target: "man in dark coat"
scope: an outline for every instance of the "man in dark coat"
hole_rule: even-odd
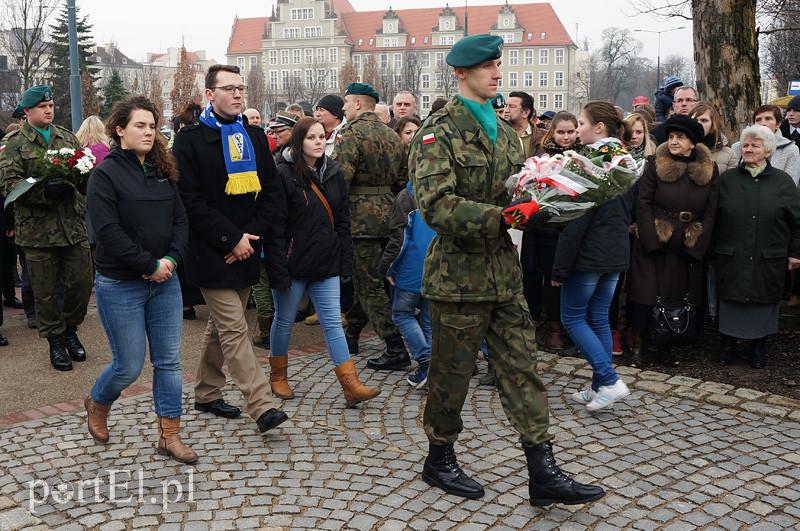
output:
[[[793,141],[800,149],[800,95],[793,97],[790,101],[787,107],[785,120],[781,123],[780,130],[784,137]]]
[[[205,95],[209,103],[198,124],[183,128],[176,138],[173,149],[180,171],[179,184],[190,227],[186,271],[190,282],[200,287],[210,312],[195,388],[195,409],[228,418],[239,417],[239,409],[223,402],[222,389],[227,379],[221,369],[226,364],[233,380],[245,398],[247,412],[257,423],[259,431],[263,433],[288,419],[285,413],[274,408],[270,386],[256,360],[245,317],[245,311],[251,288],[258,280],[261,242],[270,221],[272,201],[279,200],[274,162],[269,153],[266,137],[260,129],[244,124],[242,117],[244,84],[237,66],[213,65],[205,78]]]

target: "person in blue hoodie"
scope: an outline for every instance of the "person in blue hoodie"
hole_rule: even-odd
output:
[[[385,277],[393,287],[392,308],[392,319],[408,345],[412,357],[418,364],[415,372],[408,376],[407,381],[414,389],[424,388],[427,382],[431,351],[432,331],[428,301],[420,295],[424,260],[429,244],[436,234],[423,220],[416,207],[411,180],[406,187],[395,198],[392,217],[390,222],[391,230],[390,240],[384,250],[378,269],[379,273]],[[415,315],[419,309],[419,321]]]

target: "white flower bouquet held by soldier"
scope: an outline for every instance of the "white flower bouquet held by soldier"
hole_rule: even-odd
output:
[[[47,180],[58,180],[68,183],[74,183],[78,177],[89,174],[95,168],[96,158],[89,148],[80,149],[62,148],[58,150],[47,150],[43,152],[40,174],[36,177],[29,177],[18,182],[5,199],[4,207],[6,207],[27,192],[36,185]]]
[[[507,179],[506,186],[513,201],[504,212],[508,224],[515,227],[525,223],[533,213],[540,212],[539,218],[550,223],[570,221],[581,216],[589,209],[602,204],[625,192],[643,171],[644,161],[636,161],[616,139],[604,139],[585,148],[582,154],[572,151],[552,156],[531,157],[525,163],[521,171]]]

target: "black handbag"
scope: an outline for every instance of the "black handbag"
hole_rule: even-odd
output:
[[[666,305],[662,300],[660,294],[657,295],[657,300],[652,312],[652,321],[648,337],[650,344],[657,347],[684,346],[698,342],[697,317],[696,307],[689,301],[688,291],[682,302],[677,304],[671,303]],[[656,282],[658,291],[658,277],[656,264]],[[690,261],[688,268],[691,272],[692,265]],[[689,272],[688,286],[691,275]]]

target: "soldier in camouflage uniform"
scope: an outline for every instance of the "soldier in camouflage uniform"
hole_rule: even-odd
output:
[[[360,332],[369,320],[388,347],[386,353],[368,361],[367,366],[377,370],[398,370],[410,366],[410,360],[401,336],[391,318],[391,306],[384,284],[384,279],[378,274],[377,267],[390,234],[389,221],[395,196],[405,185],[406,179],[402,171],[404,152],[403,144],[398,135],[381,121],[373,111],[379,98],[378,93],[369,84],[353,83],[346,90],[344,110],[347,122],[341,130],[332,158],[339,162],[349,190],[354,259],[353,278],[355,301],[346,316],[349,324],[346,333],[349,349],[352,354],[357,353]]]
[[[467,393],[480,342],[486,337],[493,358],[502,405],[513,427],[519,432],[530,474],[530,501],[535,505],[584,503],[604,496],[601,488],[578,484],[564,475],[555,464],[548,433],[549,416],[546,389],[537,373],[535,332],[522,291],[521,268],[502,213],[509,200],[503,182],[520,169],[523,160],[517,133],[495,114],[489,101],[496,93],[503,42],[499,36],[481,35],[462,38],[448,54],[447,63],[455,68],[461,93],[429,118],[412,141],[409,164],[418,207],[428,225],[437,233],[428,250],[424,265],[422,295],[430,301],[432,325],[432,356],[429,375],[429,391],[424,414],[424,426],[430,445],[421,478],[453,495],[477,499],[485,494],[481,485],[466,475],[456,461],[453,445],[463,427],[460,415]]]
[[[36,184],[14,202],[15,212],[16,243],[23,248],[27,261],[35,302],[39,335],[49,341],[51,363],[56,370],[72,370],[72,361],[85,361],[86,352],[77,335],[77,327],[85,317],[92,287],[92,269],[90,251],[84,223],[87,174],[74,181],[52,178]],[[21,103],[27,118],[20,129],[7,137],[4,146],[0,147],[0,188],[6,197],[21,180],[41,177],[44,151],[65,148],[80,149],[80,143],[71,132],[52,123],[54,110],[50,88],[42,84],[29,89],[23,94]],[[63,308],[58,305],[56,283],[63,285],[64,293]]]

